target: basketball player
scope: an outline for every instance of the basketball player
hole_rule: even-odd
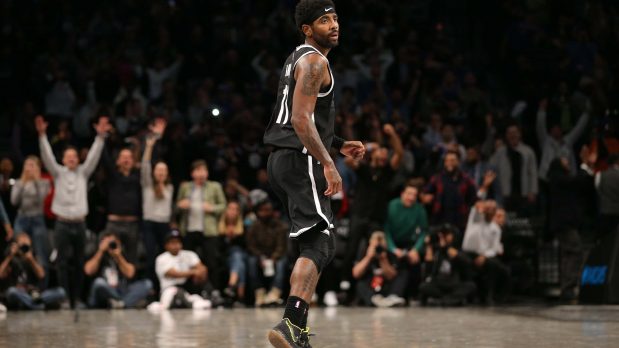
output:
[[[287,210],[291,221],[290,235],[299,254],[291,275],[291,289],[282,321],[269,332],[268,338],[272,345],[278,348],[309,347],[309,330],[306,326],[309,304],[321,272],[334,256],[333,216],[330,206],[330,197],[341,190],[342,180],[329,153],[332,145],[344,155],[358,159],[362,158],[365,152],[363,144],[358,141],[346,141],[334,135],[335,110],[333,96],[334,84],[333,75],[326,56],[330,50],[338,44],[339,26],[334,4],[329,0],[301,0],[295,8],[295,22],[305,38],[305,43],[297,47],[287,59],[280,78],[277,103],[264,137],[265,144],[275,147],[268,160],[269,182]]]

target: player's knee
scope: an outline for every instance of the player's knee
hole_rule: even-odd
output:
[[[312,248],[307,248],[302,251],[301,256],[310,259],[316,266],[318,273],[321,273],[328,264],[333,260],[335,253],[334,248],[331,248],[329,244],[328,238],[320,238],[322,242],[316,245]]]
[[[319,274],[320,274],[326,265],[327,263],[327,254],[317,250],[308,250],[308,251],[302,254],[302,256],[307,258],[311,260],[315,265]]]

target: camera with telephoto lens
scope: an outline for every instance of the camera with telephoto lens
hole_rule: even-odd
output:
[[[447,249],[448,245],[441,246],[440,240],[441,236],[445,237],[448,235],[454,235],[456,232],[456,227],[448,223],[446,223],[441,225],[430,228],[430,232],[428,236],[429,240],[427,244],[434,250],[437,251]]]
[[[380,231],[376,231],[372,234],[371,239],[375,239],[376,243],[375,249],[376,257],[380,256],[380,254],[386,251],[383,245],[385,244],[385,237],[384,232]]]
[[[380,244],[375,247],[375,252],[377,256],[384,252],[385,250],[385,248],[381,245]]]
[[[440,247],[440,240],[439,233],[436,231],[435,231],[429,235],[429,242],[430,246],[434,249],[439,249]]]
[[[19,247],[21,253],[24,254],[28,253],[30,250],[30,246],[25,244],[21,245]]]
[[[109,241],[108,247],[109,249],[114,250],[118,247],[118,245],[116,241],[111,241],[110,243]]]

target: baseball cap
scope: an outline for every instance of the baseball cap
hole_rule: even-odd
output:
[[[165,240],[166,243],[170,240],[175,238],[180,240],[182,239],[181,235],[179,231],[175,229],[173,229],[166,235]]]

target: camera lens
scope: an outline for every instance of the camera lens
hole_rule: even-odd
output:
[[[28,245],[21,245],[20,248],[21,253],[25,254],[29,252],[30,250],[30,246]]]
[[[109,249],[113,250],[117,248],[118,246],[116,242],[117,241],[111,241],[108,246],[109,248]]]

